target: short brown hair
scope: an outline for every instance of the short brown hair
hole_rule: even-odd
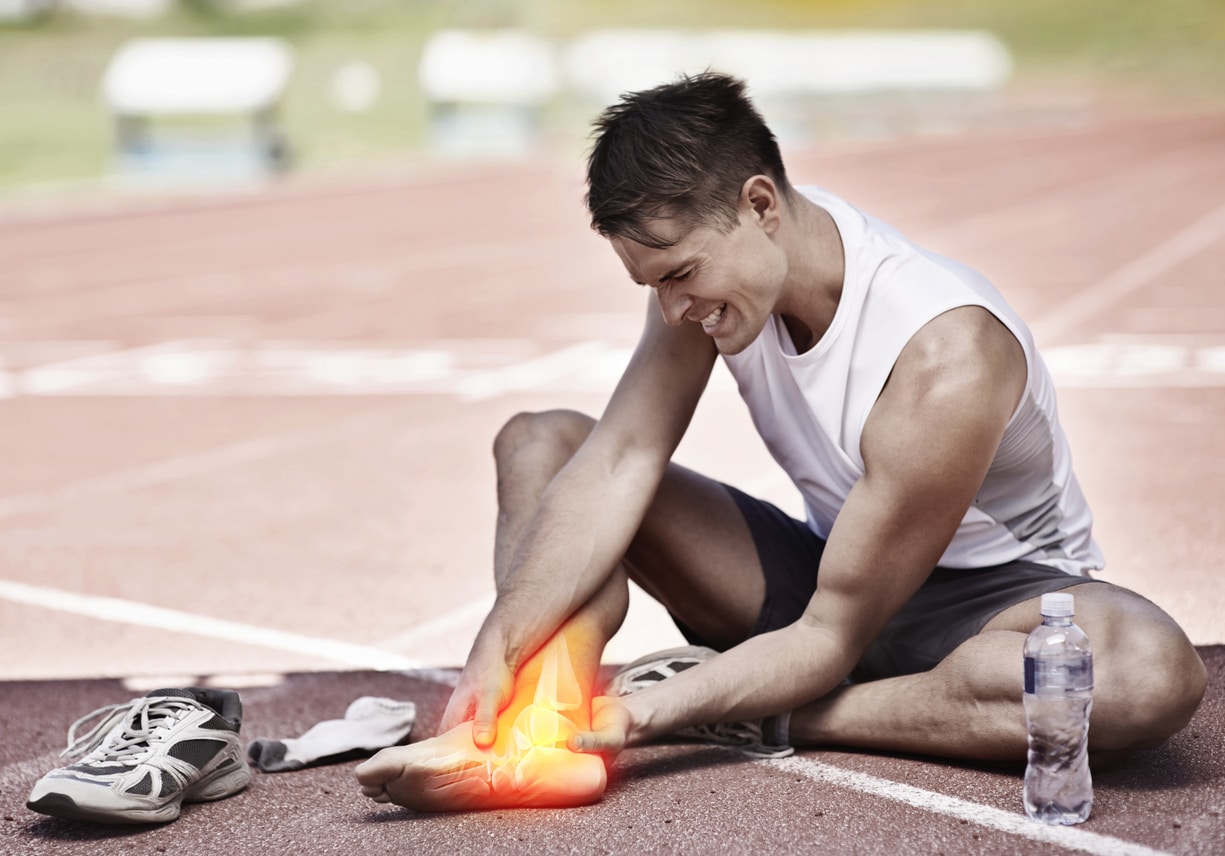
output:
[[[641,92],[625,94],[596,119],[594,144],[588,159],[588,191],[586,197],[592,228],[605,237],[623,237],[656,249],[673,245],[650,230],[650,221],[666,217],[677,218],[686,230],[705,223],[730,232],[738,224],[738,200],[743,183],[753,175],[764,174],[772,178],[785,196],[789,190],[777,141],[747,96],[744,82],[726,74],[706,72]]]

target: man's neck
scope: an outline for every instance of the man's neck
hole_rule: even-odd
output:
[[[836,223],[828,212],[793,190],[795,216],[785,238],[788,242],[786,249],[792,261],[783,299],[775,312],[780,314],[798,354],[807,351],[817,343],[832,323],[841,296],[845,273],[845,262],[842,241]]]

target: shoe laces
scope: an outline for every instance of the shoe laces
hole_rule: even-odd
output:
[[[60,753],[61,757],[88,753],[91,758],[129,764],[135,763],[139,755],[148,751],[152,743],[160,740],[182,716],[198,707],[194,702],[180,697],[154,697],[144,696],[125,703],[107,705],[81,717],[69,727],[67,747]],[[87,733],[77,736],[78,729],[94,719],[98,720]],[[122,728],[115,728],[119,722],[125,723]]]

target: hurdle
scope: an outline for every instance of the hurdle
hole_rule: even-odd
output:
[[[687,30],[614,28],[590,31],[571,40],[562,52],[563,73],[574,96],[592,104],[610,102],[622,93],[664,83],[682,74],[713,70],[735,74],[748,82],[752,96],[780,137],[812,138],[814,125],[834,123],[854,124],[914,121],[914,114],[926,110],[939,119],[979,105],[1002,89],[1013,75],[1013,61],[1007,47],[991,33],[977,30]]]
[[[52,11],[52,0],[0,0],[0,22],[7,23],[21,23],[34,20],[41,16],[48,14]]]
[[[276,115],[292,74],[293,52],[283,40],[271,38],[137,38],[123,43],[112,57],[102,81],[102,97],[113,118],[115,129],[115,170],[118,178],[138,181],[204,183],[266,178],[288,166],[288,147]]]
[[[418,82],[429,111],[431,142],[436,153],[455,155],[517,155],[531,148],[538,136],[543,123],[543,112],[558,90],[560,81],[554,47],[548,40],[520,30],[477,30],[447,29],[431,35],[423,49],[418,68]]]

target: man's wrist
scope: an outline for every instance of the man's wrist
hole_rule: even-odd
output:
[[[638,745],[649,741],[660,735],[653,733],[656,718],[656,712],[650,700],[650,694],[648,690],[642,690],[617,699],[628,714],[630,726],[627,730],[626,737],[626,745]]]
[[[482,649],[495,652],[512,671],[517,671],[534,650],[525,632],[530,622],[515,617],[515,610],[508,600],[499,594],[478,635],[476,645],[481,645]]]
[[[487,616],[476,636],[468,659],[478,658],[485,659],[491,657],[499,659],[513,669],[518,665],[511,660],[511,642],[506,623],[498,619],[495,608]]]

